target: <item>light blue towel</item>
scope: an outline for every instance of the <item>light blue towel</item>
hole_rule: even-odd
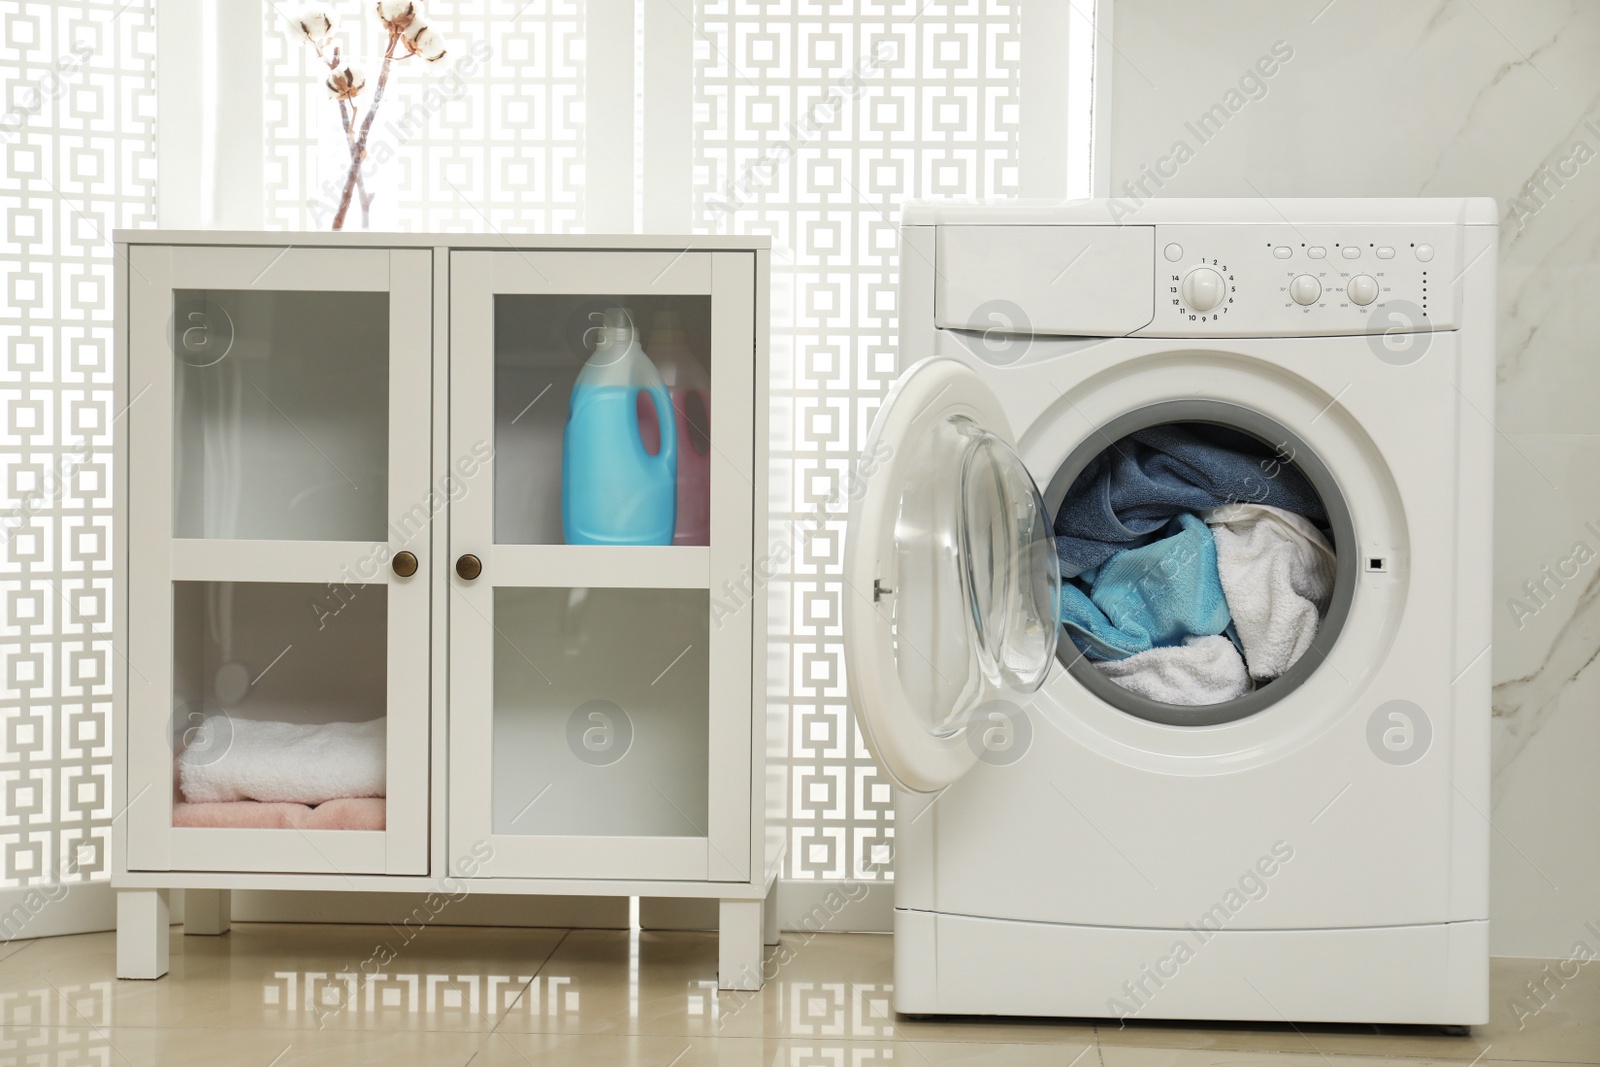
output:
[[[1061,603],[1063,625],[1079,649],[1093,660],[1121,659],[1156,647],[1180,645],[1185,637],[1223,634],[1232,621],[1219,578],[1215,543],[1210,529],[1196,516],[1186,513],[1178,515],[1167,527],[1168,536],[1144,546],[1118,552],[1099,567],[1085,572],[1079,579],[1089,590],[1070,580],[1062,584]]]

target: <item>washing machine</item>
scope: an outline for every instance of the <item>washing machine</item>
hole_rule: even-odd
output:
[[[894,1004],[900,1013],[1468,1025],[1487,1021],[1492,417],[1497,219],[1492,199],[1074,201],[1051,205],[911,205],[901,218],[901,374],[874,418],[857,477],[845,555],[844,633],[850,697],[863,740],[896,788]],[[1222,429],[1258,445],[1262,480],[1291,468],[1315,490],[1334,563],[1313,641],[1281,675],[1215,703],[1168,702],[1127,691],[1062,635],[1054,523],[1083,469],[1139,432],[1172,425]]]

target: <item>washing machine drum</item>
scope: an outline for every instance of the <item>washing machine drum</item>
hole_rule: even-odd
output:
[[[1092,694],[1133,716],[1171,725],[1206,726],[1254,715],[1299,685],[1326,656],[1349,609],[1355,568],[1335,561],[1329,589],[1313,597],[1313,634],[1294,649],[1294,661],[1271,679],[1247,677],[1248,636],[1229,623],[1216,538],[1213,528],[1247,525],[1249,507],[1282,505],[1289,526],[1309,527],[1331,555],[1356,545],[1348,510],[1333,478],[1305,443],[1269,417],[1245,407],[1210,401],[1172,401],[1134,411],[1089,435],[1061,464],[1042,494],[1014,449],[1014,437],[1002,405],[980,375],[956,361],[930,358],[912,367],[898,380],[873,423],[856,483],[846,554],[845,654],[850,693],[863,738],[887,774],[904,788],[929,792],[956,778],[978,757],[993,757],[993,734],[1059,662]],[[1219,699],[1185,699],[1140,677],[1140,663],[1170,655],[1184,626],[1192,626],[1212,659],[1234,656],[1235,689]],[[1257,476],[1235,493],[1226,477],[1218,483],[1173,474],[1189,457],[1161,453],[1163,442],[1188,439],[1232,445]],[[1128,603],[1173,576],[1205,587],[1218,603],[1175,620]],[[1129,534],[1087,566],[1058,520],[1085,512]],[[1177,508],[1140,496],[1139,477],[1176,486]],[[1199,548],[1163,556],[1160,543],[1170,536],[1184,536]],[[1133,484],[1135,508],[1117,510],[1117,491]],[[1093,476],[1097,470],[1128,476],[1109,486]],[[1156,461],[1142,469],[1133,453],[1154,449]],[[1109,578],[1121,582],[1120,591],[1096,587]],[[1092,495],[1087,509],[1074,493]],[[1176,669],[1157,662],[1156,675]]]
[[[1156,403],[1129,413],[1089,435],[1062,463],[1043,494],[1064,560],[1060,661],[1089,692],[1131,715],[1170,725],[1203,726],[1238,720],[1263,710],[1300,686],[1327,657],[1348,615],[1355,587],[1355,536],[1349,508],[1331,472],[1303,440],[1272,417],[1241,405],[1201,400]]]

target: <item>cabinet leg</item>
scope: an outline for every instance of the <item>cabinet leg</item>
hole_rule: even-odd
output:
[[[189,889],[185,891],[183,931],[185,935],[219,935],[228,932],[230,925],[231,891],[224,889]]]
[[[773,883],[765,900],[762,907],[763,921],[763,944],[767,946],[777,946],[780,941],[780,925],[777,905],[778,887],[778,879],[774,879]]]
[[[728,990],[759,990],[762,986],[763,945],[762,900],[722,900],[720,904],[718,988]]]
[[[166,974],[169,968],[169,916],[168,889],[123,890],[117,890],[117,977],[123,979],[157,979]]]

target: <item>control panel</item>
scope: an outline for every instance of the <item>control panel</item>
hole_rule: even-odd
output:
[[[1276,336],[1419,332],[1459,326],[1460,250],[1455,227],[1393,224],[1299,226],[1286,222],[1281,225],[1162,225],[1155,227],[1155,310],[1153,320],[1132,336]]]

